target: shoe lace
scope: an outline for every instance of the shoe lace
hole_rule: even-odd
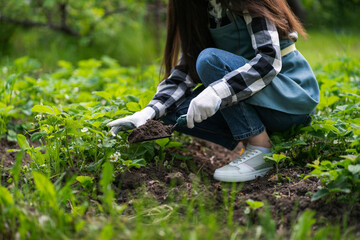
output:
[[[258,150],[248,149],[243,152],[243,154],[242,154],[231,162],[230,163],[229,165],[231,165],[235,166],[243,163],[250,159],[258,153]]]

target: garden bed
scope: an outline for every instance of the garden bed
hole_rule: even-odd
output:
[[[131,203],[138,192],[144,193],[138,189],[145,189],[146,194],[150,194],[162,204],[171,201],[179,201],[184,197],[191,198],[193,188],[204,192],[209,201],[215,200],[215,205],[224,206],[223,192],[231,189],[232,183],[221,183],[213,179],[212,175],[215,169],[231,161],[241,150],[241,145],[232,152],[217,145],[201,140],[195,139],[193,143],[186,146],[186,155],[194,157],[192,159],[175,161],[173,165],[169,168],[162,166],[149,165],[138,169],[133,169],[118,176],[117,181],[121,193],[118,197],[119,203]],[[323,199],[311,201],[312,193],[316,192],[320,184],[320,179],[313,177],[302,179],[311,171],[304,166],[296,166],[289,168],[280,168],[280,174],[284,177],[281,182],[277,180],[276,171],[272,170],[262,178],[249,182],[236,184],[237,191],[234,203],[234,221],[246,224],[247,219],[244,211],[247,205],[246,200],[262,201],[269,207],[276,222],[278,229],[284,229],[286,233],[297,218],[306,210],[315,210],[319,225],[328,223],[337,224],[347,224],[354,227],[360,229],[358,221],[360,217],[360,203],[351,204]],[[174,192],[183,194],[174,198],[172,193]]]

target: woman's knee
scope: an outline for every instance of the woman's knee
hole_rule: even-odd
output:
[[[219,60],[216,52],[220,49],[212,48],[205,48],[199,55],[196,62],[196,69],[199,76],[202,82],[206,86],[210,84],[214,81],[219,80],[217,79],[213,79],[209,78],[209,72],[211,72],[214,67],[218,64]]]

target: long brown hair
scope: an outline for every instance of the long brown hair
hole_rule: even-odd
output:
[[[201,82],[196,72],[196,61],[197,57],[202,50],[209,47],[215,47],[208,28],[208,0],[169,0],[167,11],[167,36],[164,54],[163,63],[165,67],[165,74],[164,78],[168,77],[172,68],[180,63],[178,61],[180,50],[182,53],[181,60],[181,64],[190,75],[194,82]],[[274,22],[281,38],[287,38],[289,32],[296,31],[306,39],[306,32],[300,22],[290,9],[285,0],[220,0],[230,11],[237,15],[242,15],[245,9],[254,17],[264,17]]]

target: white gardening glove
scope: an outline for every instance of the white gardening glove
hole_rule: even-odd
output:
[[[187,127],[189,128],[193,128],[194,126],[194,122],[195,122],[199,123],[212,116],[216,113],[220,106],[222,100],[221,99],[216,93],[212,87],[207,87],[197,96],[191,101],[188,109],[187,116]]]
[[[155,117],[155,110],[150,107],[146,107],[140,111],[135,113],[132,115],[121,118],[108,123],[107,126],[113,128],[109,131],[114,137],[120,131],[129,130],[140,126],[146,123],[147,120],[152,119]]]

